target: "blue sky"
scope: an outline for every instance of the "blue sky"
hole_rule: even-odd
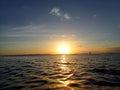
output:
[[[55,47],[61,43],[66,43],[70,45],[74,49],[73,53],[82,53],[90,51],[97,52],[119,52],[120,48],[120,15],[120,1],[118,0],[0,0],[0,49],[0,54],[17,54],[32,53],[33,51],[33,54],[38,53],[55,53],[54,51]],[[35,52],[35,51],[39,49],[39,51]]]

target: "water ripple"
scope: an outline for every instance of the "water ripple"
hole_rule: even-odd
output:
[[[111,56],[107,55],[62,55],[64,56],[59,55],[50,55],[46,56],[8,56],[0,57],[0,90],[113,90],[113,86],[115,90],[120,90],[120,57],[115,55]]]

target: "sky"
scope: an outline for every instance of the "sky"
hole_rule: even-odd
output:
[[[70,54],[86,53],[90,52],[95,53],[120,53],[120,1],[118,0],[0,0],[0,55],[13,54],[55,54],[59,53],[58,51],[58,47],[62,45],[67,45],[70,49]]]

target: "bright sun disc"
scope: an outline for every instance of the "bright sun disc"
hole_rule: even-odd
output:
[[[63,45],[59,47],[59,50],[60,54],[68,54],[69,52],[69,48],[67,47],[69,46]]]

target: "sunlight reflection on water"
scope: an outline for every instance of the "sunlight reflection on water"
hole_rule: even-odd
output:
[[[65,65],[68,63],[66,59],[65,55],[63,55],[61,60],[61,64],[58,66],[61,68],[61,72],[60,70],[61,74],[65,77],[61,79],[58,79],[58,83],[59,81],[62,85],[61,86],[69,88],[69,90],[74,90],[74,88],[68,86],[69,84],[75,82],[71,80],[68,79],[74,74],[71,72],[70,66],[69,68],[68,65]]]

